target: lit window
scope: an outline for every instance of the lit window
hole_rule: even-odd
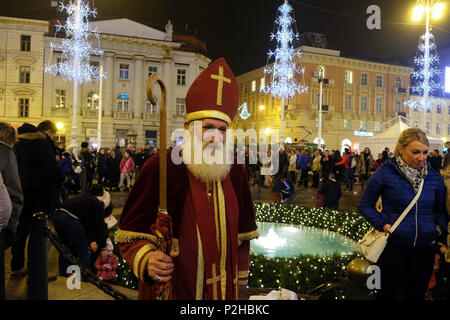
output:
[[[347,94],[345,96],[345,109],[352,109],[352,96]]]
[[[351,130],[351,120],[345,119],[344,120],[344,130]]]
[[[87,108],[90,110],[98,110],[99,106],[99,95],[94,92],[90,92],[88,95],[87,104]]]
[[[376,86],[379,87],[383,87],[383,76],[381,75],[377,75],[376,78]]]
[[[19,70],[19,82],[22,83],[30,83],[30,79],[31,67],[25,66],[21,66]]]
[[[256,90],[256,80],[252,81],[252,92],[255,92]]]
[[[118,112],[128,112],[129,106],[129,98],[128,94],[124,93],[121,93],[118,97]]]
[[[66,106],[66,90],[64,90],[56,89],[56,103],[55,107],[58,108],[65,108]]]
[[[185,115],[185,98],[177,98],[176,101],[176,115],[181,117]]]
[[[260,90],[264,89],[265,85],[265,78],[264,77],[260,79]]]
[[[177,69],[177,85],[180,85],[185,86],[186,84],[186,70],[184,69]]]
[[[376,100],[376,112],[380,113],[382,112],[383,102],[383,98],[377,97]]]
[[[353,82],[353,72],[351,71],[345,71],[345,83],[348,84],[352,84]]]
[[[374,131],[377,132],[381,132],[381,123],[379,122],[375,122],[375,126]]]
[[[120,64],[120,68],[119,75],[120,79],[125,79],[125,80],[129,79],[129,65],[127,64]]]
[[[361,76],[361,85],[366,86],[367,86],[368,82],[368,74],[366,73],[362,73]]]
[[[360,120],[360,130],[367,130],[367,121],[365,120]]]
[[[366,96],[362,96],[360,100],[360,110],[367,111],[368,107],[368,97]]]
[[[159,113],[157,105],[153,105],[147,97],[146,102],[146,113],[155,114]]]
[[[19,117],[28,117],[29,115],[29,99],[27,98],[20,98],[19,101]]]
[[[27,35],[21,35],[20,50],[23,51],[31,51],[31,36]]]

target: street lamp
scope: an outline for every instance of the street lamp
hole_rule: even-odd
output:
[[[328,84],[328,79],[324,79],[325,73],[325,69],[321,66],[320,65],[314,73],[315,77],[317,77],[318,81],[320,85],[319,98],[319,103],[318,101],[319,106],[318,137],[318,148],[322,150],[322,139],[321,135],[322,127],[322,111],[323,91],[323,83]]]
[[[58,122],[56,126],[58,130],[58,139],[60,142],[61,138],[61,131],[64,126],[65,125],[61,122]]]
[[[444,8],[444,4],[438,2],[438,0],[417,0],[418,5],[413,9],[413,15],[412,19],[415,21],[421,20],[424,13],[426,14],[426,28],[424,48],[424,68],[423,73],[424,77],[423,92],[423,99],[425,107],[424,110],[424,126],[426,132],[426,117],[427,109],[429,104],[430,82],[430,32],[429,28],[430,12],[434,19],[441,17]]]

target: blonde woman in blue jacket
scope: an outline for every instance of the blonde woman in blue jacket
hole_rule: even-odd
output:
[[[443,180],[439,173],[432,169],[426,161],[429,145],[426,134],[422,130],[415,128],[410,128],[401,133],[395,149],[395,156],[389,160],[373,174],[369,180],[360,201],[358,208],[360,212],[371,225],[378,230],[388,232],[391,227],[413,199],[418,191],[420,183],[424,180],[423,190],[417,202],[396,229],[389,237],[387,245],[377,263],[381,272],[381,289],[378,293],[378,299],[396,299],[401,297],[405,299],[420,300],[424,299],[428,284],[433,270],[435,250],[434,244],[438,235],[446,230],[445,188]],[[376,201],[381,196],[382,202],[382,210],[380,214],[376,209]]]

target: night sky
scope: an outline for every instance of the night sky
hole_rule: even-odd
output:
[[[270,40],[270,34],[274,29],[274,22],[278,7],[284,2],[280,0],[208,0],[90,0],[98,10],[98,20],[125,18],[156,27],[163,31],[166,23],[170,19],[175,28],[197,33],[206,42],[209,58],[215,59],[223,56],[229,63],[234,73],[238,75],[267,64],[267,50],[275,48],[276,43]],[[341,51],[341,55],[347,57],[368,58],[385,58],[397,56],[410,57],[416,54],[419,37],[425,30],[425,17],[419,22],[412,22],[411,17],[416,0],[288,0],[294,9],[298,33],[308,31],[324,34],[333,48]],[[42,19],[49,19],[54,9],[50,7],[50,0],[0,0],[0,15]],[[447,1],[443,16],[438,20],[430,21],[437,26],[433,30],[439,48],[450,47],[450,2]],[[366,12],[368,5],[378,5],[381,10],[381,30],[369,30],[366,26],[366,21],[369,16]],[[450,59],[447,55],[440,59],[445,60]]]

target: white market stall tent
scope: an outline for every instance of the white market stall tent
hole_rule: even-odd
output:
[[[374,158],[377,159],[379,153],[382,153],[387,146],[389,148],[390,152],[394,152],[398,139],[402,131],[411,128],[407,124],[402,121],[402,119],[408,120],[407,119],[399,116],[394,120],[394,124],[384,131],[372,137],[360,138],[359,147],[359,151],[363,152],[365,147],[369,147]],[[429,152],[433,151],[434,149],[438,149],[441,155],[442,154],[444,145],[443,146],[443,141],[438,138],[427,135],[429,143]]]

